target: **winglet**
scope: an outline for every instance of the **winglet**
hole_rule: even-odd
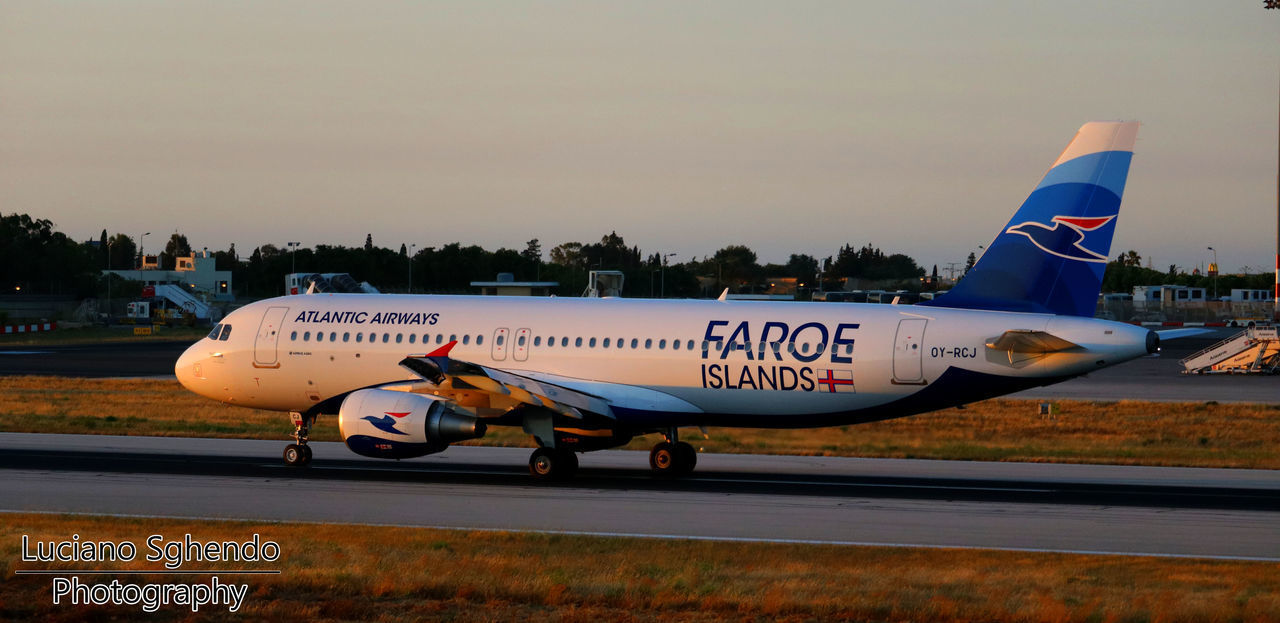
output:
[[[725,287],[725,289],[717,299],[717,301],[726,301],[729,293],[729,289]]]
[[[455,340],[449,342],[441,347],[427,354],[426,357],[447,357],[449,353],[458,342]]]

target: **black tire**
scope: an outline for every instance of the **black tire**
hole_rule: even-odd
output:
[[[676,461],[676,473],[683,475],[693,472],[697,462],[697,453],[695,448],[691,445],[685,442],[678,442],[674,447]]]
[[[308,445],[302,445],[301,448],[304,454],[303,461],[303,465],[310,465],[312,461],[313,455],[312,448]]]
[[[283,453],[284,462],[290,466],[301,466],[306,464],[306,452],[305,447],[298,444],[288,444]]]
[[[532,453],[529,462],[529,473],[536,480],[544,482],[569,479],[576,473],[578,465],[577,457],[571,451],[546,448],[539,448]]]
[[[679,462],[675,449],[672,444],[664,441],[657,444],[651,449],[649,462],[652,469],[656,475],[671,475],[676,473],[676,467]]]
[[[568,479],[577,473],[579,466],[579,461],[576,453],[570,450],[559,450],[562,461],[562,470],[561,479]]]

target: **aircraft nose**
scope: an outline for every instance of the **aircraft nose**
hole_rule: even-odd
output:
[[[200,365],[201,355],[197,352],[198,344],[195,344],[186,349],[183,354],[179,357],[175,364],[174,371],[175,375],[180,383],[189,390],[197,391],[193,384],[200,375],[198,368]]]

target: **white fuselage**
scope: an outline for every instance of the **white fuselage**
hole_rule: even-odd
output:
[[[1072,377],[1147,354],[1147,331],[1131,325],[1076,317],[891,305],[728,301],[323,294],[275,298],[250,304],[225,317],[226,339],[202,338],[181,357],[174,370],[182,384],[196,393],[237,406],[303,412],[328,399],[363,388],[420,379],[397,364],[408,355],[424,355],[454,340],[450,358],[517,373],[603,397],[619,409],[621,425],[627,413],[670,414],[676,423],[781,427],[826,425],[921,412]],[[1077,344],[1079,348],[1039,355],[995,350],[986,345],[1008,330],[1043,331]],[[908,402],[901,412],[862,417],[857,413],[890,406],[928,389],[950,371],[955,389],[935,387],[928,400]]]

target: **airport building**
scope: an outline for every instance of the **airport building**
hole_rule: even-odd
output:
[[[481,295],[502,296],[549,296],[553,288],[558,287],[560,282],[542,281],[515,281],[513,273],[498,273],[496,281],[482,281],[470,282],[471,287],[478,288]]]
[[[192,293],[209,301],[229,302],[234,300],[231,271],[216,270],[216,261],[212,254],[204,251],[193,253],[188,257],[177,257],[174,270],[161,270],[156,256],[147,256],[143,258],[142,268],[137,270],[104,270],[104,274],[114,274],[124,279],[142,282],[143,286],[178,285]]]

